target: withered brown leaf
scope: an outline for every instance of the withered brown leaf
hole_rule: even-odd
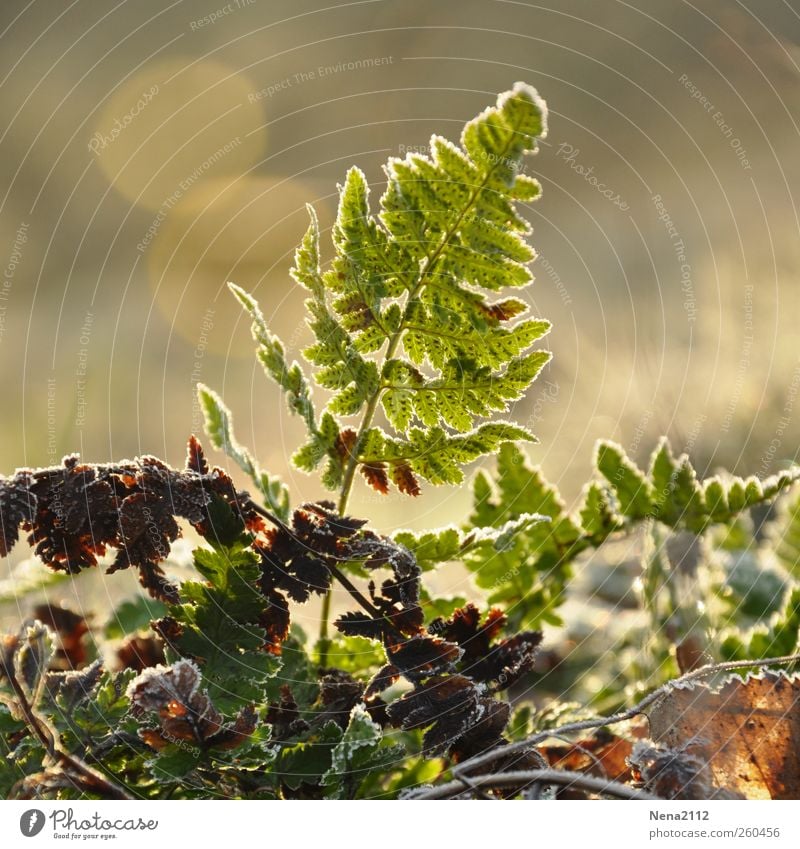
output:
[[[303,733],[309,729],[309,724],[301,715],[296,701],[290,686],[284,683],[280,690],[280,699],[278,703],[269,704],[266,720],[272,726],[272,740],[284,740]]]
[[[679,750],[689,747],[708,762],[714,784],[741,793],[747,798],[797,799],[800,794],[800,676],[770,671],[742,679],[731,675],[715,687],[705,683],[674,686],[647,711],[652,739],[657,743]]]
[[[152,635],[145,635],[135,634],[126,638],[117,650],[118,668],[123,669],[132,669],[140,672],[148,668],[165,663],[164,644],[160,638]]]
[[[422,636],[415,636],[399,642],[389,638],[386,643],[386,650],[389,661],[402,675],[413,682],[451,669],[461,656],[462,652],[458,645],[436,637]]]
[[[213,534],[210,505],[221,502],[228,506],[242,526],[254,530],[263,529],[263,521],[246,492],[237,492],[230,478],[219,468],[210,469],[194,436],[189,440],[187,469],[177,471],[155,457],[147,456],[114,464],[83,464],[76,454],[65,457],[61,466],[39,469],[20,469],[10,478],[0,476],[0,554],[5,555],[18,539],[20,525],[28,532],[28,541],[39,558],[51,568],[72,573],[94,566],[110,547],[118,552],[110,572],[132,566],[139,570],[141,583],[155,597],[177,603],[178,591],[165,577],[159,563],[168,556],[171,545],[181,533],[176,518],[186,519],[203,535]]]
[[[380,694],[399,679],[401,673],[396,667],[391,664],[387,664],[378,671],[373,677],[368,684],[363,697],[368,700]]]
[[[19,527],[25,522],[30,522],[35,509],[36,497],[31,491],[31,487],[33,480],[33,473],[29,470],[20,470],[10,478],[0,477],[0,556],[6,557],[19,539]]]
[[[501,744],[503,740],[501,734],[508,719],[508,704],[485,696],[474,682],[466,676],[456,674],[430,677],[424,684],[418,683],[413,690],[388,706],[387,713],[389,720],[395,725],[408,729],[429,727],[423,738],[423,749],[430,755],[451,752],[456,759],[463,759]]]
[[[510,687],[532,668],[543,634],[538,631],[523,632],[507,639],[493,643],[507,621],[503,612],[495,608],[489,610],[483,618],[475,605],[471,603],[456,610],[448,620],[435,620],[430,629],[445,638],[458,644],[464,650],[459,670],[477,681],[490,683],[492,690],[502,690]]]
[[[363,463],[359,465],[359,469],[362,475],[370,486],[379,493],[386,495],[389,491],[389,480],[386,469],[386,464],[378,461],[373,463]]]
[[[419,496],[421,491],[419,482],[408,462],[400,460],[401,461],[393,461],[390,466],[390,472],[392,481],[401,493],[415,497]]]
[[[497,324],[504,321],[508,321],[521,314],[527,310],[527,305],[518,299],[514,298],[510,298],[492,304],[488,304],[477,300],[476,305],[483,315],[493,324]]]
[[[340,631],[347,636],[359,636],[382,641],[385,628],[385,622],[381,619],[375,619],[365,613],[358,611],[353,611],[341,615],[334,623],[335,627]]]
[[[35,607],[33,613],[34,617],[52,629],[56,634],[57,638],[54,655],[50,665],[52,669],[60,671],[76,670],[82,668],[87,660],[87,652],[86,637],[89,632],[89,628],[85,618],[80,614],[66,607],[59,606],[43,603]]]
[[[146,669],[130,683],[127,692],[134,713],[155,713],[159,720],[159,727],[142,729],[140,735],[150,747],[159,750],[169,744],[183,741],[192,742],[203,749],[214,747],[224,749],[232,748],[242,743],[255,729],[257,718],[252,706],[243,707],[232,724],[225,724],[224,719],[211,701],[206,691],[200,689],[201,679],[200,669],[191,661],[183,659],[168,667],[159,666]]]
[[[631,779],[631,770],[627,760],[631,754],[634,745],[628,740],[614,734],[607,729],[601,728],[589,736],[572,743],[554,743],[538,749],[552,767],[575,772],[582,772],[625,782]]]
[[[676,749],[655,745],[641,741],[636,743],[628,759],[633,775],[634,784],[664,799],[702,800],[744,798],[740,795],[727,789],[714,786],[711,771],[708,763],[700,751],[694,751],[689,747],[682,749]]]

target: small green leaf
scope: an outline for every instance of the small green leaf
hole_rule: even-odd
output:
[[[539,470],[529,466],[523,453],[514,445],[506,444],[500,450],[497,462],[497,485],[494,491],[483,473],[476,477],[474,489],[474,507],[467,533],[474,534],[474,544],[465,552],[464,561],[480,588],[489,590],[488,603],[502,606],[508,612],[510,629],[534,628],[545,622],[555,624],[561,623],[555,611],[564,602],[566,584],[571,575],[571,561],[582,545],[581,530],[569,515],[558,491],[544,479]]]
[[[610,533],[622,526],[622,520],[614,511],[606,490],[595,482],[590,482],[585,491],[583,505],[580,511],[581,521],[586,533],[604,538]]]
[[[330,767],[322,778],[322,785],[332,788],[326,796],[330,798],[347,798],[354,777],[359,784],[366,776],[366,771],[357,768],[366,760],[364,756],[375,752],[382,738],[381,728],[371,718],[362,705],[356,705],[352,710],[347,728],[339,741],[332,750]]]
[[[462,467],[482,456],[493,454],[503,443],[523,440],[535,441],[534,437],[525,429],[507,422],[498,421],[485,424],[467,434],[452,436],[438,426],[426,430],[412,427],[405,438],[392,439],[373,427],[368,442],[359,458],[362,463],[378,463],[386,461],[404,461],[414,473],[434,484],[460,484],[464,477]]]
[[[458,559],[463,552],[465,536],[454,525],[444,528],[418,533],[408,530],[397,531],[392,536],[395,541],[409,549],[414,556],[417,563],[424,572],[435,568],[439,564]]]
[[[224,712],[236,713],[243,703],[260,701],[264,683],[279,670],[281,661],[265,651],[266,633],[258,623],[267,605],[266,600],[257,587],[261,574],[258,556],[251,550],[238,543],[232,546],[218,546],[217,550],[197,548],[194,553],[195,568],[206,581],[185,581],[181,586],[182,604],[170,606],[169,613],[183,628],[175,645],[183,656],[203,658],[203,677],[212,700]]]
[[[338,636],[325,642],[326,654],[326,663],[329,667],[339,669],[352,674],[363,679],[368,679],[375,670],[385,664],[385,654],[382,646],[374,641],[361,637]],[[319,663],[319,655],[320,643],[315,646],[315,662]]]
[[[107,639],[118,639],[142,629],[149,627],[151,621],[163,617],[166,612],[166,606],[161,602],[147,596],[141,595],[132,600],[125,601],[115,609],[105,627],[105,635]]]
[[[800,493],[795,493],[790,497],[783,499],[780,505],[778,519],[769,527],[769,536],[777,556],[789,574],[796,579],[800,579]]]
[[[596,467],[608,481],[617,499],[620,512],[625,516],[638,519],[646,518],[653,510],[653,488],[642,472],[625,454],[619,445],[606,441],[600,441],[597,448]]]
[[[154,758],[146,763],[156,780],[167,785],[175,783],[182,784],[188,775],[196,769],[200,763],[201,753],[199,747],[187,745],[180,747],[171,743]]]
[[[800,587],[795,587],[789,595],[782,611],[774,615],[768,626],[757,626],[745,634],[732,633],[723,639],[721,649],[722,657],[726,660],[737,660],[758,659],[791,655],[797,653],[800,648]]]
[[[281,782],[295,791],[304,783],[314,785],[319,784],[323,776],[330,770],[333,751],[336,745],[342,738],[343,732],[335,722],[329,721],[320,728],[316,729],[301,742],[291,745],[286,745],[282,747],[276,759],[274,769]]]
[[[285,485],[277,478],[271,477],[258,467],[248,450],[237,442],[233,429],[232,415],[218,394],[199,382],[197,386],[198,397],[205,416],[205,429],[214,448],[221,450],[236,463],[253,481],[270,509],[283,519],[288,518],[289,508],[289,493]]]

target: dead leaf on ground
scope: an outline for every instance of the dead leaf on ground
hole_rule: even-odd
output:
[[[716,686],[701,683],[674,686],[647,711],[653,741],[675,749],[691,748],[702,753],[709,763],[715,785],[740,792],[748,799],[800,799],[800,676],[768,671],[744,679],[732,675]]]
[[[632,742],[617,736],[606,729],[600,729],[592,735],[573,743],[554,744],[539,748],[551,767],[566,770],[586,773],[619,781],[628,781],[631,777],[631,771],[627,761],[632,751]]]
[[[628,761],[633,773],[634,785],[664,799],[697,800],[745,798],[741,794],[729,789],[714,786],[711,771],[703,753],[694,751],[689,748],[677,750],[641,741],[634,746]]]

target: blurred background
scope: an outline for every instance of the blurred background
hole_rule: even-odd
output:
[[[455,137],[463,124],[518,79],[535,85],[550,106],[549,138],[528,168],[544,186],[543,198],[527,208],[538,256],[531,311],[552,321],[553,362],[512,415],[532,426],[542,442],[530,454],[572,502],[589,475],[595,438],[612,436],[643,463],[662,432],[708,473],[721,465],[741,474],[771,475],[797,456],[800,432],[800,347],[797,339],[800,190],[800,1],[712,0],[541,0],[366,0],[337,4],[291,0],[139,0],[135,2],[4,0],[0,12],[0,385],[4,405],[0,471],[57,463],[69,451],[99,462],[149,452],[181,464],[188,434],[203,431],[194,389],[198,380],[218,389],[235,414],[238,435],[265,468],[288,479],[297,500],[320,497],[320,485],[287,465],[303,433],[253,359],[249,326],[224,285],[230,279],[254,293],[294,358],[308,342],[301,291],[288,277],[293,251],[306,226],[305,202],[315,205],[326,233],[333,220],[337,183],[353,162],[362,167],[380,196],[385,158],[425,145],[433,132]],[[359,484],[350,510],[371,515],[378,528],[438,526],[462,518],[470,505],[469,489],[426,489],[422,499],[376,498]]]

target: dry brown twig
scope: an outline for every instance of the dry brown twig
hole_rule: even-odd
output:
[[[39,715],[29,701],[11,663],[5,663],[0,654],[0,671],[7,680],[14,694],[14,699],[9,701],[10,705],[18,710],[30,730],[42,744],[52,764],[57,767],[67,782],[81,793],[90,788],[107,799],[130,800],[134,798],[121,787],[90,766],[77,756],[68,752],[61,746],[58,732],[52,725]]]
[[[630,708],[607,717],[602,717],[565,724],[557,728],[539,732],[523,740],[490,750],[452,767],[454,779],[446,784],[419,790],[408,795],[414,799],[429,799],[450,798],[478,787],[483,788],[516,786],[527,774],[529,782],[547,781],[552,784],[568,785],[592,792],[615,796],[619,798],[654,799],[659,798],[648,794],[643,794],[623,784],[577,773],[555,770],[538,770],[522,772],[502,772],[491,774],[475,775],[475,770],[517,753],[523,753],[544,740],[569,734],[603,727],[632,719],[656,702],[673,687],[697,681],[720,672],[728,672],[755,667],[763,668],[800,661],[800,654],[757,660],[735,661],[705,666],[667,682]],[[568,781],[564,776],[579,776],[581,781]],[[560,778],[549,779],[544,774],[551,772]],[[597,782],[605,786],[606,790],[598,790]],[[511,779],[506,780],[506,776],[516,776],[517,780]]]
[[[507,787],[521,787],[535,783],[558,785],[625,800],[658,800],[659,797],[618,782],[578,772],[553,769],[538,769],[487,774],[455,779],[445,784],[433,787],[416,794],[410,794],[408,798],[430,800],[453,798],[468,792]]]

